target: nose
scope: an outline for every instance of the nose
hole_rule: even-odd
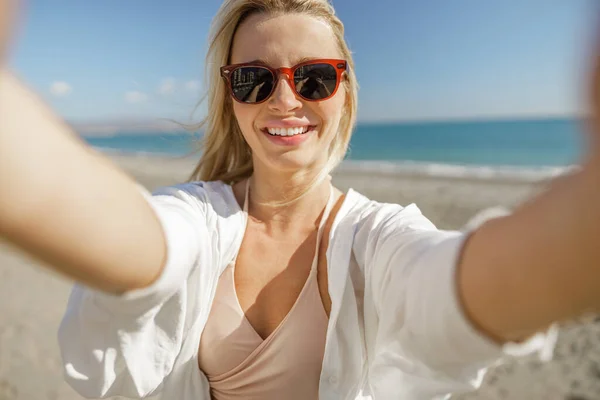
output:
[[[291,86],[292,84],[289,78],[286,74],[280,74],[274,91],[268,103],[270,109],[275,112],[286,113],[294,110],[302,106],[302,103]]]

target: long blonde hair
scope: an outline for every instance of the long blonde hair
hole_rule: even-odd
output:
[[[328,0],[224,0],[212,23],[206,62],[206,78],[208,90],[202,101],[208,100],[207,115],[203,121],[193,127],[194,131],[204,129],[204,136],[202,142],[202,155],[189,180],[215,181],[219,180],[232,184],[252,175],[253,170],[251,149],[245,141],[233,112],[232,100],[225,83],[220,74],[220,67],[229,63],[234,35],[239,25],[251,15],[258,13],[303,13],[322,19],[331,26],[343,58],[347,60],[348,68],[344,82],[346,90],[346,101],[343,114],[340,121],[338,133],[333,140],[329,149],[329,156],[324,169],[315,180],[314,185],[329,173],[344,159],[356,120],[358,87],[351,53],[344,39],[344,27]]]

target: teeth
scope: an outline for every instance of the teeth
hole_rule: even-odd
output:
[[[268,133],[272,135],[283,136],[292,136],[306,133],[308,130],[308,126],[303,126],[305,127],[283,128],[267,128]]]

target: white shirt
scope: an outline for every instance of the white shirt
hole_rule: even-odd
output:
[[[332,225],[327,253],[328,283],[331,307],[319,392],[319,399],[443,399],[448,393],[472,390],[481,382],[482,372],[506,351],[476,331],[466,319],[457,298],[455,283],[455,267],[466,233],[437,230],[414,204],[406,207],[372,201],[350,189]],[[152,286],[115,296],[75,284],[58,334],[66,380],[80,394],[91,399],[118,395],[136,398],[160,394],[164,399],[209,400],[209,383],[198,366],[199,341],[210,311],[219,275],[238,252],[245,230],[247,215],[240,208],[229,185],[219,182],[194,182],[161,189],[147,198],[160,220],[167,239],[168,257],[162,274]],[[519,353],[553,349],[557,331],[553,329],[516,349]]]

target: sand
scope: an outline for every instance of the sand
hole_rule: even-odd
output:
[[[81,399],[63,380],[56,334],[72,282],[44,269],[39,268],[39,264],[13,249],[0,243],[0,400],[26,399],[31,400],[70,400]],[[334,182],[342,191],[350,187],[373,199],[403,204],[416,203],[435,224],[444,229],[458,229],[481,210],[491,207],[511,208],[526,200],[544,187],[544,182],[534,183],[507,179],[494,181],[470,178],[437,178],[414,173],[361,172],[343,165],[333,176]],[[486,399],[600,399],[600,321],[590,319],[566,324],[562,327],[554,361],[544,364],[532,358],[512,359],[489,372],[479,392],[454,397],[463,400]],[[112,154],[111,158],[138,181],[149,189],[184,181],[193,167],[193,160]]]

